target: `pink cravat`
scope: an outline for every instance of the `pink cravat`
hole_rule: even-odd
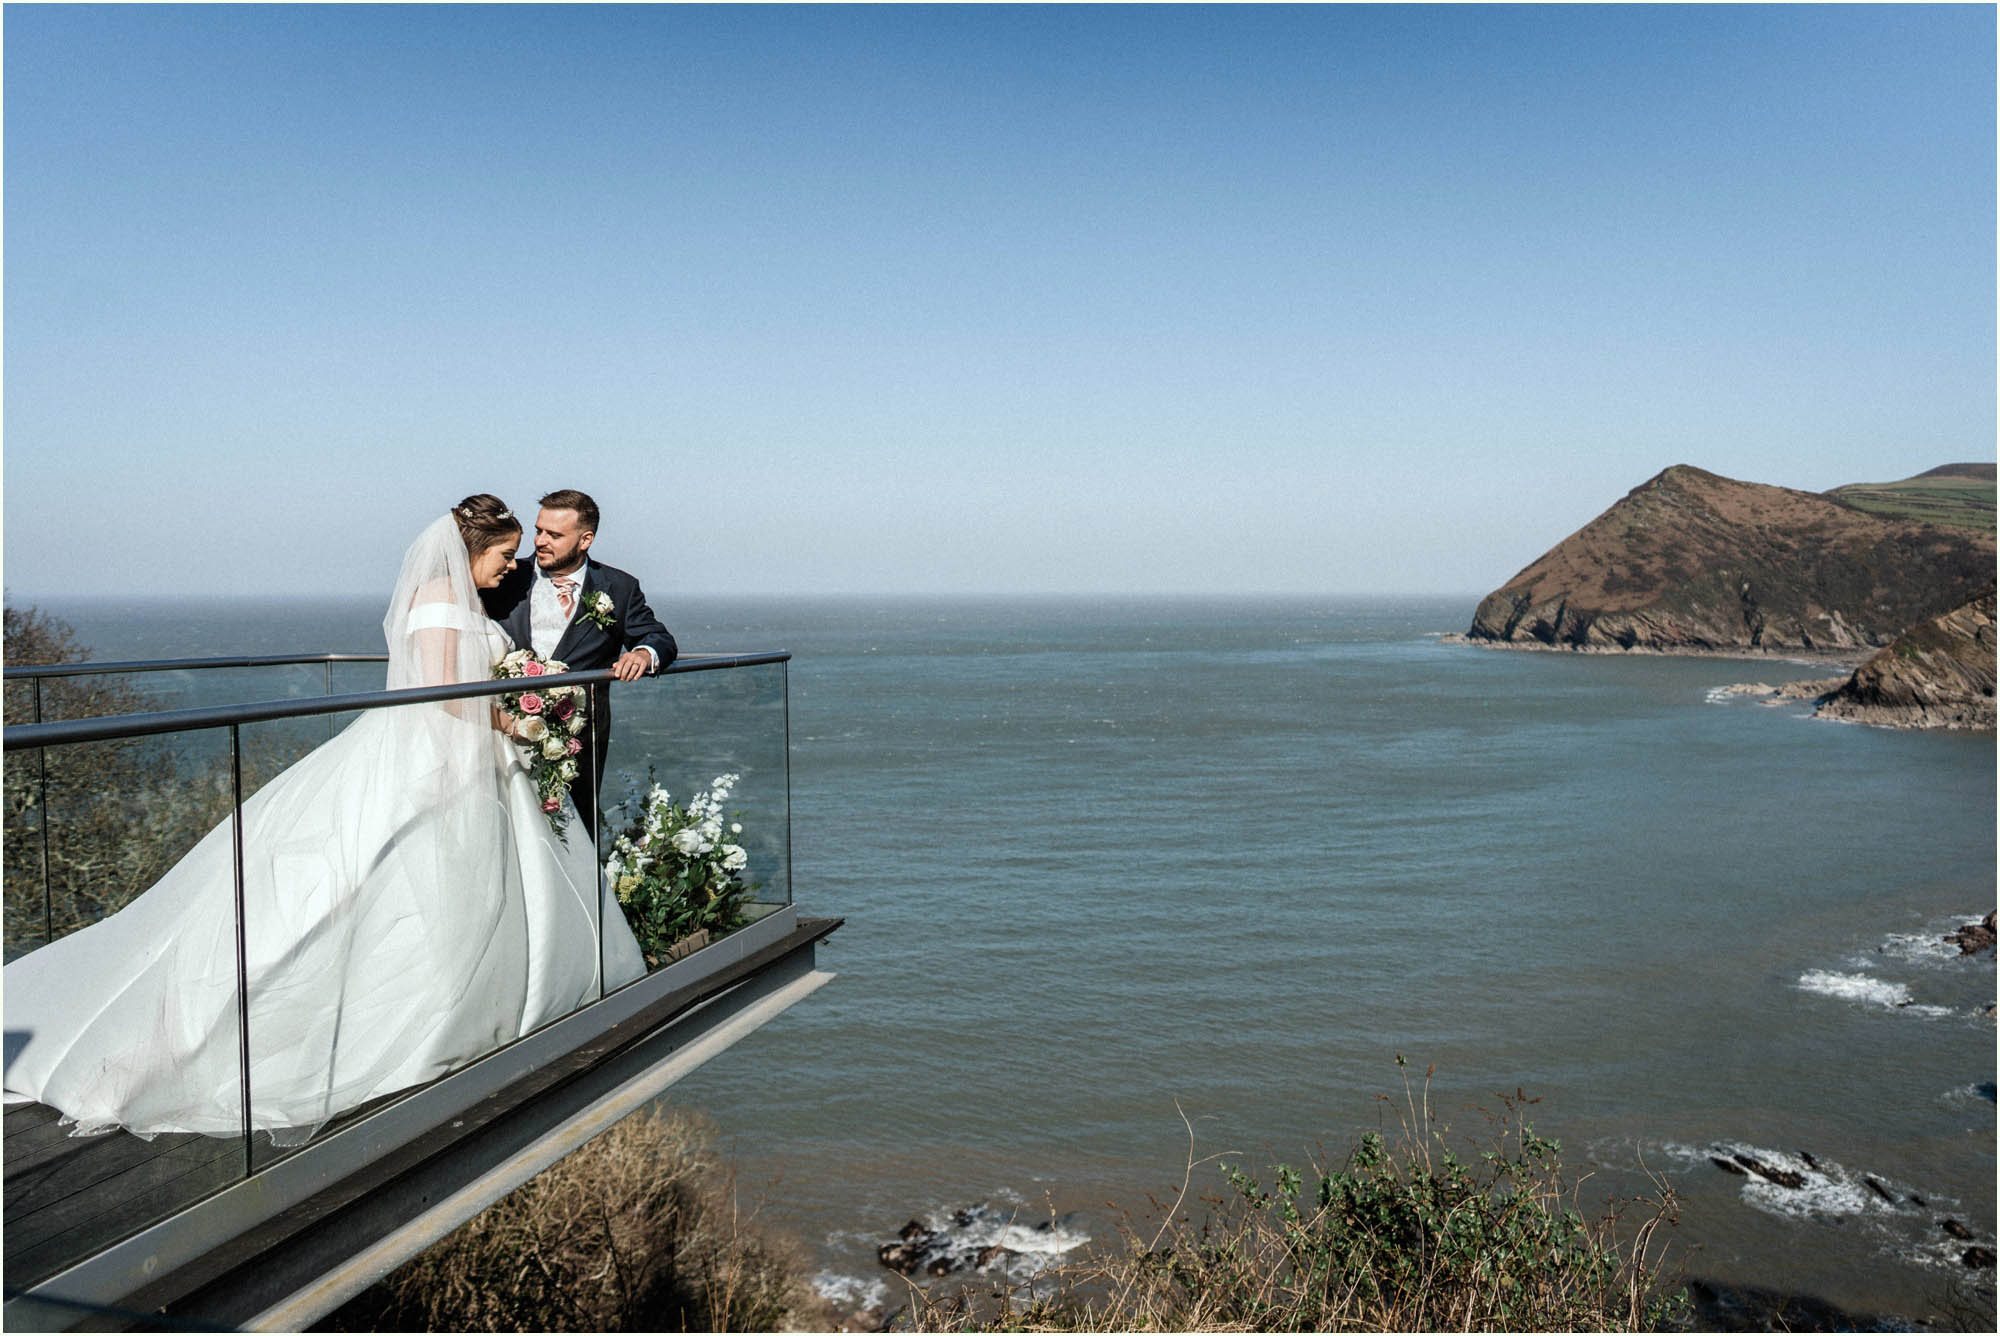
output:
[[[563,616],[566,621],[574,615],[575,605],[575,580],[563,577],[551,577],[556,591]]]

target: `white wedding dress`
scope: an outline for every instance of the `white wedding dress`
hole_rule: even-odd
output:
[[[588,830],[572,819],[567,847],[552,834],[516,745],[491,727],[489,697],[371,710],[252,795],[243,805],[251,1125],[295,1145],[338,1112],[448,1072],[595,999],[646,972],[642,955],[612,895],[601,890]],[[117,913],[5,965],[6,1098],[52,1105],[82,1134],[99,1131],[241,1133],[242,1122],[232,824],[223,821],[158,882]],[[512,644],[481,611],[455,520],[445,515],[410,547],[385,623],[389,689],[483,679]]]

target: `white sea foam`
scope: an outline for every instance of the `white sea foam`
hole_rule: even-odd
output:
[[[1996,1103],[1996,1083],[1990,1082],[1972,1082],[1945,1092],[1940,1098],[1948,1104],[1979,1103],[1991,1105]]]
[[[1838,1229],[1868,1239],[1876,1251],[1924,1266],[1961,1270],[1965,1242],[1940,1235],[1935,1221],[1958,1205],[1957,1199],[1945,1193],[1919,1192],[1894,1179],[1854,1171],[1834,1161],[1735,1142],[1717,1142],[1699,1154],[1726,1160],[1739,1156],[1759,1162],[1775,1172],[1799,1175],[1800,1187],[1789,1187],[1748,1170],[1739,1181],[1741,1201],[1762,1213],[1802,1224]],[[1672,1144],[1665,1148],[1681,1159],[1694,1148]],[[1987,1242],[1982,1232],[1974,1237]]]
[[[1740,1195],[1747,1204],[1769,1213],[1795,1218],[1825,1221],[1893,1208],[1840,1164],[1816,1157],[1809,1163],[1803,1156],[1741,1143],[1718,1143],[1710,1153],[1727,1159],[1741,1154],[1781,1173],[1797,1174],[1803,1181],[1800,1187],[1789,1187],[1766,1178],[1747,1168]]]
[[[1909,963],[1923,965],[1953,962],[1960,958],[1961,953],[1957,945],[1943,940],[1945,930],[1931,933],[1890,933],[1876,949],[1876,954]]]
[[[1018,1194],[1002,1190],[1018,1204],[981,1203],[967,1208],[933,1211],[917,1221],[930,1231],[919,1266],[926,1271],[942,1260],[951,1272],[979,1270],[982,1257],[986,1258],[985,1272],[1001,1274],[1013,1282],[1033,1281],[1065,1254],[1090,1240],[1090,1235],[1077,1224],[1073,1215],[1053,1219],[1023,1213]]]
[[[880,1308],[887,1300],[889,1293],[886,1277],[861,1277],[823,1269],[814,1275],[811,1282],[815,1290],[822,1298],[855,1311]]]
[[[1845,974],[1822,970],[1812,970],[1802,974],[1796,986],[1803,990],[1851,1002],[1879,1006],[1925,1016],[1949,1016],[1949,1008],[1913,1002],[1908,988],[1904,985],[1865,974]]]

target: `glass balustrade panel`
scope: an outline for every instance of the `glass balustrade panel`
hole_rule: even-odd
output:
[[[611,726],[602,788],[604,816],[599,844],[611,892],[653,970],[790,902],[789,797],[785,663],[664,675],[610,687]]]
[[[24,1085],[47,1102],[10,1104],[5,1115],[6,1286],[30,1285],[239,1179],[245,1170],[239,1017],[234,945],[232,805],[228,730],[211,730],[5,753],[6,1056],[10,1089]],[[132,1125],[77,1139],[63,1116]]]
[[[227,730],[209,729],[6,753],[6,955],[10,958],[103,920],[149,889],[228,818],[232,806]]]

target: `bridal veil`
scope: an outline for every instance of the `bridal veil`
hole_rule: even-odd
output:
[[[485,698],[374,709],[277,776],[243,805],[244,928],[251,1122],[283,1145],[302,1140],[334,1113],[431,1078],[515,1038],[538,1019],[524,1014],[532,962],[524,906],[521,814],[509,815],[510,745],[493,730]],[[10,1050],[7,1092],[56,1106],[79,1130],[241,1132],[243,1122],[233,824],[224,820],[153,886],[117,914],[28,954],[4,970]],[[390,690],[485,679],[506,642],[483,616],[456,521],[448,514],[426,528],[408,550],[384,621]]]

